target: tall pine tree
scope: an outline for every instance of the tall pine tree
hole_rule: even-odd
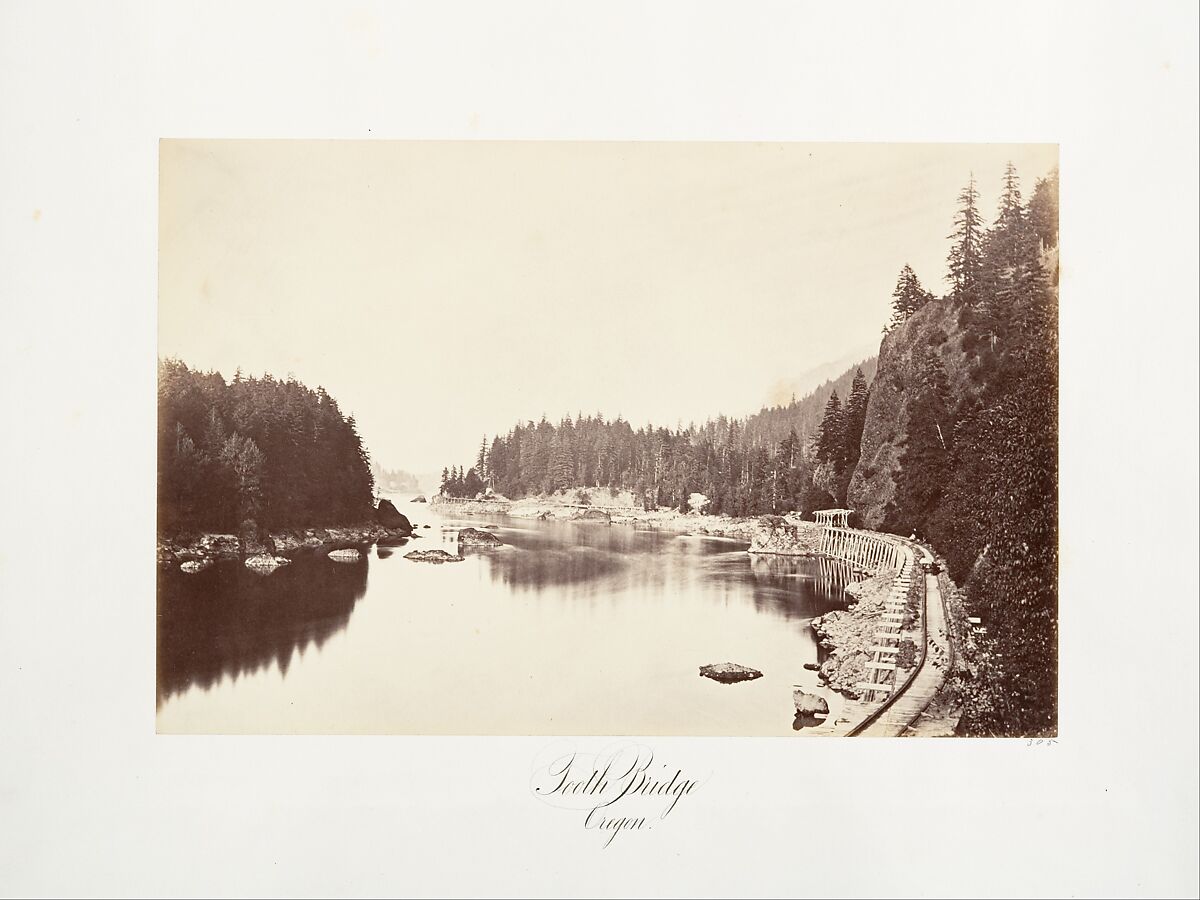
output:
[[[973,303],[977,300],[978,284],[982,262],[982,245],[984,230],[984,222],[978,208],[979,195],[972,172],[968,182],[958,197],[959,208],[954,218],[954,230],[949,237],[953,242],[947,261],[948,267],[947,280],[952,284],[952,297],[959,302]]]
[[[859,459],[862,436],[866,421],[869,389],[864,375],[860,367],[856,372],[851,386],[851,390],[843,412],[843,456],[842,465],[848,479]]]
[[[1029,203],[1028,214],[1031,225],[1043,248],[1056,247],[1058,242],[1059,220],[1058,198],[1059,188],[1059,172],[1056,166],[1048,176],[1037,181]]]
[[[1015,168],[1011,162],[1006,166],[996,222],[986,237],[984,257],[981,269],[978,331],[987,341],[987,367],[993,373],[998,365],[996,354],[1005,355],[1013,348],[1012,331],[1023,329],[1024,311],[1030,309],[1034,296],[1042,291],[1044,275],[1041,268],[1039,240],[1023,204],[1019,179]]]
[[[824,416],[817,435],[815,447],[815,455],[818,461],[837,464],[844,445],[844,423],[842,405],[836,390],[831,393],[825,409]]]

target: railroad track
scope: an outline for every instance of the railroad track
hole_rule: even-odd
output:
[[[847,736],[898,736],[907,732],[928,708],[945,682],[945,673],[953,670],[955,652],[949,632],[946,606],[935,574],[925,572],[922,594],[922,634],[923,652],[918,666],[891,694],[876,710],[847,732]],[[910,550],[921,555],[922,569],[934,559],[924,547],[905,542]],[[946,664],[941,668],[930,663],[933,658],[942,658]]]

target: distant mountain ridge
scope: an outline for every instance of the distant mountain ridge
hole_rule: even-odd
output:
[[[834,360],[814,366],[796,376],[783,379],[774,385],[768,393],[767,407],[782,406],[793,400],[806,397],[827,382],[836,382],[848,370],[852,372],[856,366],[865,365],[878,354],[879,347],[878,343],[868,343]]]
[[[878,356],[871,356],[862,361],[851,365],[837,376],[818,385],[802,398],[788,403],[764,408],[745,418],[744,433],[753,446],[777,444],[789,435],[790,430],[794,428],[799,438],[806,443],[815,437],[822,420],[826,404],[835,390],[843,401],[848,396],[855,373],[860,368],[869,385],[873,381],[877,370]]]

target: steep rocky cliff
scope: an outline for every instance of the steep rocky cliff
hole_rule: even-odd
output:
[[[928,302],[906,322],[886,335],[881,344],[877,371],[872,385],[862,437],[860,458],[850,481],[847,496],[848,505],[858,512],[862,527],[875,530],[883,523],[889,502],[895,497],[896,480],[907,437],[908,407],[914,396],[921,369],[930,350],[937,355],[945,369],[951,398],[955,404],[979,390],[970,377],[971,367],[963,348],[965,333],[959,324],[959,313],[946,298]]]

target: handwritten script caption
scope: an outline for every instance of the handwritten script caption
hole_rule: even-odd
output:
[[[651,748],[631,742],[619,742],[594,753],[568,744],[548,748],[535,762],[530,784],[531,792],[549,806],[582,813],[582,828],[599,833],[604,848],[611,846],[618,835],[649,831],[667,821],[699,787],[701,782],[681,768],[657,757]]]

